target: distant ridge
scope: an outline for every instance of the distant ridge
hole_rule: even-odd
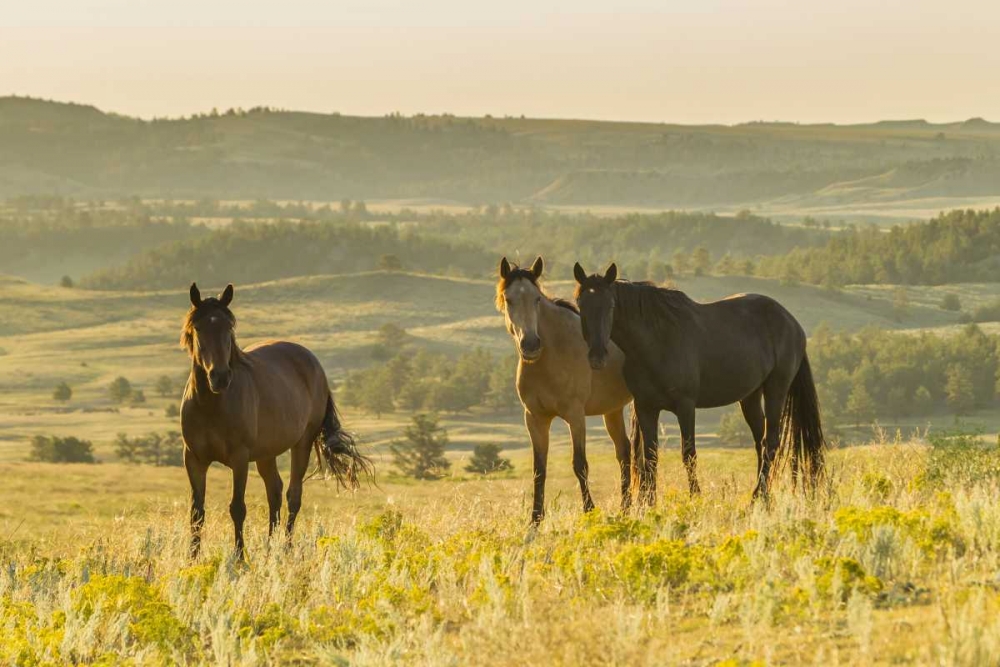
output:
[[[731,126],[687,126],[674,124],[519,118],[464,118],[445,115],[362,117],[274,110],[265,107],[211,113],[189,118],[143,120],[101,111],[94,106],[11,96],[0,98],[0,198],[31,193],[101,198],[128,195],[169,198],[276,199],[423,199],[471,204],[502,202],[547,204],[685,207],[755,206],[778,198],[808,200],[843,183],[869,180],[893,170],[910,175],[904,187],[891,190],[840,191],[841,200],[905,199],[932,191],[939,196],[1000,196],[1000,184],[994,178],[1000,158],[1000,124],[977,118],[951,123],[930,123],[923,119],[891,120],[855,125],[754,122]]]

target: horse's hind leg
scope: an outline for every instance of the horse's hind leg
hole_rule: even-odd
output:
[[[757,456],[757,474],[759,478],[763,462],[763,454],[765,426],[765,417],[762,402],[762,389],[759,388],[739,402],[744,418],[752,433]]]
[[[573,445],[573,468],[580,486],[584,512],[591,512],[594,508],[594,504],[589,487],[589,467],[586,456],[586,419],[584,414],[580,413],[567,420],[571,433]]]
[[[266,488],[269,512],[269,538],[279,524],[283,484],[275,458],[258,460],[256,464],[258,472],[263,480]]]
[[[302,487],[304,478],[308,469],[309,460],[312,453],[312,443],[314,439],[310,439],[299,443],[291,449],[291,468],[288,491],[286,495],[288,507],[288,518],[285,532],[290,536],[293,530],[297,515],[301,507]]]
[[[763,388],[764,410],[765,419],[764,454],[753,498],[767,497],[772,473],[772,467],[776,457],[780,443],[780,423],[791,380],[772,374],[765,382]]]
[[[625,427],[623,414],[620,409],[604,415],[604,421],[605,427],[614,444],[616,456],[620,468],[621,490],[621,508],[623,512],[628,510],[631,504],[631,447]]]
[[[695,440],[695,417],[696,411],[693,403],[686,403],[679,406],[676,412],[681,433],[682,460],[688,477],[689,490],[692,495],[700,493],[700,486],[697,479],[697,458]]]
[[[544,517],[544,495],[549,444],[549,433],[552,417],[536,416],[526,410],[524,414],[526,427],[532,444],[533,456],[534,485],[533,494],[533,505],[531,517],[532,523],[539,523]]]

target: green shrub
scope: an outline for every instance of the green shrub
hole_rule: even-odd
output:
[[[927,458],[924,480],[930,484],[946,487],[955,485],[968,486],[983,482],[994,483],[1000,480],[1000,443],[983,441],[980,433],[974,432],[930,433],[928,437],[931,448]]]
[[[67,401],[71,399],[73,392],[71,387],[64,381],[57,385],[53,392],[53,399],[60,401]]]
[[[30,460],[55,463],[95,463],[91,442],[73,437],[64,437],[36,435],[32,440]]]
[[[503,458],[499,456],[501,449],[499,445],[491,443],[478,444],[474,448],[473,455],[465,469],[467,472],[483,474],[488,474],[501,471],[511,470],[513,467],[509,459]]]

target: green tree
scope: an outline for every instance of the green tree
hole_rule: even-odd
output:
[[[500,457],[501,448],[499,445],[491,443],[484,443],[475,445],[473,454],[465,468],[467,472],[482,474],[488,474],[496,472],[509,470],[513,468],[509,459]]]
[[[919,386],[914,394],[913,407],[917,415],[924,415],[929,414],[933,407],[933,398],[929,390],[923,386]]]
[[[123,403],[130,399],[133,391],[131,383],[124,377],[119,376],[109,385],[108,390],[109,396],[114,403]]]
[[[131,404],[136,405],[144,404],[146,400],[143,390],[139,389],[133,389],[131,393],[130,402]]]
[[[868,424],[875,418],[875,403],[861,375],[856,373],[846,404],[846,410],[847,414],[855,425]]]
[[[164,398],[173,395],[175,388],[173,380],[168,375],[161,375],[157,380],[155,384],[155,388],[160,397]]]
[[[364,374],[359,396],[359,407],[366,412],[376,415],[379,420],[383,414],[390,413],[394,411],[393,390],[391,381],[384,369],[377,369]]]
[[[180,413],[178,405],[174,403],[170,403],[172,404],[167,405],[164,411],[165,417],[169,419],[175,419],[179,417]]]
[[[428,414],[418,414],[413,416],[411,423],[405,430],[405,440],[391,442],[390,449],[394,463],[402,474],[413,478],[427,480],[440,479],[452,465],[445,455],[445,449],[448,443],[447,431],[439,425],[436,417]]]
[[[485,398],[485,404],[498,411],[507,412],[516,410],[520,405],[520,400],[516,390],[515,382],[518,362],[516,355],[506,355],[491,366],[488,379],[488,386]]]
[[[910,303],[908,292],[904,287],[897,287],[893,293],[893,310],[894,318],[898,321],[902,321],[908,314]]]
[[[739,406],[724,413],[720,419],[718,435],[720,442],[726,444],[737,445],[742,447],[751,444],[751,439],[752,435]]]
[[[944,295],[940,304],[940,309],[948,311],[957,312],[961,310],[962,305],[959,296],[953,293],[948,293]]]
[[[968,370],[961,365],[955,364],[948,368],[946,377],[947,379],[945,387],[946,400],[949,407],[956,415],[967,415],[975,406],[975,398],[974,387]]]
[[[691,265],[687,254],[681,250],[677,250],[674,254],[672,260],[672,265],[677,276],[678,275],[684,275],[688,273]]]
[[[699,246],[694,251],[692,255],[692,264],[695,276],[704,275],[708,273],[711,267],[711,257],[708,249],[703,246]]]
[[[37,435],[32,438],[30,460],[55,463],[95,463],[91,442],[73,437],[62,437]]]
[[[74,282],[70,276],[64,275],[60,280],[60,285],[61,287],[69,289],[74,287]]]
[[[57,385],[53,392],[53,399],[60,401],[69,401],[72,397],[73,392],[71,387],[64,381]]]

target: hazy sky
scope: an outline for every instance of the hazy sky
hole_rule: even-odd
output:
[[[1000,121],[1000,0],[787,0],[621,0],[617,2],[508,0],[480,3],[469,0],[345,0],[171,0],[5,0],[0,13],[0,94],[20,94],[95,104],[103,109],[146,117],[187,114],[217,107],[268,105],[292,109],[372,115],[390,112],[516,115],[704,123],[773,120],[856,122],[890,118],[963,119],[977,115]]]

